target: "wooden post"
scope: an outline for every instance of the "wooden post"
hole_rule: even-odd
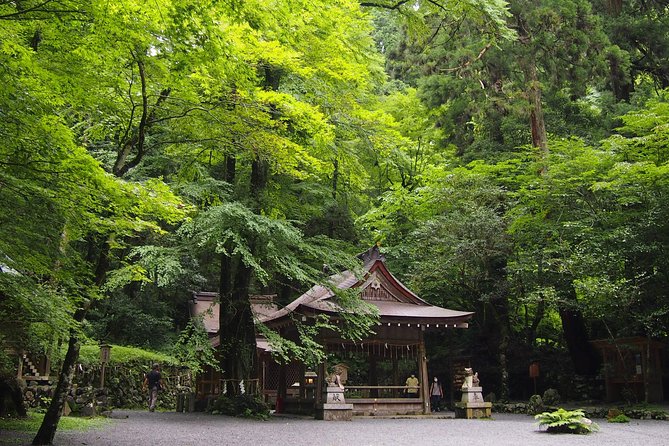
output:
[[[105,381],[105,369],[106,365],[109,361],[110,357],[111,345],[105,344],[100,344],[100,351],[101,373],[100,388],[103,389]]]
[[[306,386],[305,375],[306,369],[304,365],[304,363],[300,362],[299,367],[299,399],[302,400],[306,398]]]
[[[319,364],[317,371],[317,376],[315,392],[315,402],[316,408],[323,403],[323,390],[325,383],[326,365],[324,361],[323,363]]]
[[[276,404],[275,408],[277,413],[283,413],[284,404],[286,396],[286,371],[285,369],[286,365],[282,362],[279,366],[279,371],[277,391]]]
[[[421,396],[423,404],[423,414],[430,414],[430,405],[429,394],[428,379],[427,360],[424,340],[423,331],[421,331],[420,334],[419,355],[420,377]]]
[[[377,362],[375,357],[373,353],[368,356],[369,363],[368,361],[369,367],[369,386],[378,386]],[[379,393],[378,389],[370,389],[370,397],[375,398],[379,397]]]
[[[394,386],[398,386],[402,384],[400,384],[399,371],[398,362],[396,358],[392,358],[392,368],[393,378],[392,385]],[[393,396],[396,397],[400,397],[404,395],[398,395],[397,393],[398,389],[394,389],[393,392]]]
[[[51,376],[50,370],[51,366],[51,361],[50,359],[54,351],[50,348],[47,353],[45,363],[45,369],[44,374],[47,379]]]
[[[17,370],[17,378],[18,380],[22,380],[23,378],[23,357],[21,353],[19,353],[18,358],[19,358]]]
[[[642,373],[644,392],[644,401],[647,405],[649,403],[650,381],[649,367],[650,363],[650,353],[651,340],[649,335],[646,340],[645,347],[642,343],[642,355]]]
[[[263,401],[266,402],[268,397],[266,390],[265,392],[266,387],[267,379],[266,381],[267,367],[267,360],[266,356],[263,356],[261,361],[262,369],[262,392],[261,396]]]
[[[104,388],[105,376],[105,371],[106,363],[102,363],[101,368],[100,387],[102,389]]]
[[[540,371],[539,364],[536,360],[530,364],[529,369],[529,375],[531,379],[532,377],[534,384],[534,391],[533,395],[537,395],[537,378],[539,377]]]

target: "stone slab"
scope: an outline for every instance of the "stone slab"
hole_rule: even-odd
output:
[[[465,403],[461,402],[462,403],[455,403],[456,408],[457,407],[466,408],[488,408],[492,407],[492,403],[488,402],[469,402]]]
[[[351,421],[353,416],[353,404],[343,404],[339,403],[335,404],[325,403],[316,408],[316,418],[320,420],[329,421]]]
[[[488,402],[483,402],[479,403],[455,403],[455,417],[458,418],[474,419],[483,418],[491,418],[491,411],[492,403]]]
[[[352,410],[353,408],[353,404],[341,404],[337,403],[337,404],[324,403],[323,405],[323,409],[326,410]]]

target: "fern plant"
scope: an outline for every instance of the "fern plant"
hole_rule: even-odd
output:
[[[598,425],[585,417],[583,410],[577,410],[569,411],[561,408],[553,412],[545,412],[535,415],[539,426],[547,426],[547,432],[556,433],[572,433],[585,434],[599,430]]]

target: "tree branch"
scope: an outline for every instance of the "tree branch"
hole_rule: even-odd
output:
[[[378,2],[361,2],[360,5],[362,7],[373,7],[391,10],[396,10],[398,9],[405,4],[410,0],[400,0],[393,4],[386,4]]]
[[[81,10],[75,9],[70,9],[61,4],[61,3],[54,0],[46,0],[26,9],[22,9],[17,5],[15,4],[19,2],[1,2],[7,4],[14,4],[17,8],[16,12],[0,15],[0,20],[35,20],[40,18],[38,17],[23,17],[26,15],[32,13],[61,14],[85,14]],[[62,6],[61,9],[47,9],[44,7],[53,2]]]
[[[155,112],[168,97],[171,91],[169,88],[162,90],[154,106],[153,110],[149,111],[146,74],[144,63],[140,56],[133,51],[131,51],[132,56],[136,63],[139,71],[142,102],[142,109],[140,121],[137,129],[129,139],[128,137],[118,152],[117,158],[113,168],[113,172],[117,177],[121,177],[131,169],[140,163],[145,154],[145,141],[147,132],[155,121],[153,118]],[[131,161],[125,162],[133,149],[136,149],[136,155]]]
[[[476,58],[468,60],[468,61],[458,67],[442,69],[439,71],[444,72],[451,72],[460,70],[464,69],[468,67],[475,62],[481,59],[488,50],[492,45],[490,41],[489,43],[485,45],[483,49],[481,50]]]

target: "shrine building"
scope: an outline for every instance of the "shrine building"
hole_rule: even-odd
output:
[[[443,308],[429,304],[410,290],[391,274],[378,247],[375,246],[358,256],[363,264],[362,275],[347,271],[331,276],[328,284],[316,285],[282,309],[276,309],[271,296],[252,297],[251,301],[256,320],[290,340],[299,340],[297,323],[308,324],[317,317],[326,316],[332,325],[343,324],[346,315],[338,304],[335,290],[359,290],[361,299],[378,311],[379,320],[372,333],[356,342],[342,338],[335,330],[321,330],[315,340],[324,347],[329,360],[311,369],[298,361],[282,364],[273,360],[269,343],[261,337],[257,338],[258,369],[257,392],[280,412],[312,414],[324,403],[325,380],[335,367],[341,372],[346,402],[353,404],[353,415],[430,414],[429,382],[424,333],[430,331],[468,328],[468,323],[474,313]],[[216,394],[221,387],[217,373],[211,372],[198,381],[198,393]],[[216,307],[214,293],[196,293],[191,313],[196,314],[205,311],[212,305]],[[205,322],[215,346],[218,327],[217,307]],[[406,378],[413,374],[418,380],[418,387],[406,386]]]

